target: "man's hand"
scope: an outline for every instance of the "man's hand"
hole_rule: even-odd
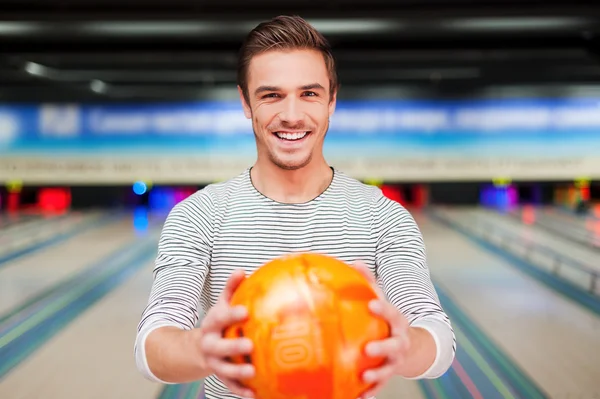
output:
[[[206,367],[222,381],[233,394],[248,398],[254,398],[253,391],[244,387],[237,381],[251,377],[255,374],[254,366],[247,364],[239,365],[228,362],[227,357],[249,354],[252,350],[252,341],[246,338],[232,339],[223,338],[222,333],[228,326],[243,320],[247,317],[247,310],[243,307],[230,307],[229,302],[233,293],[245,277],[244,272],[238,270],[231,275],[217,303],[207,314],[201,323],[199,345],[202,360]]]
[[[408,321],[392,304],[387,301],[383,293],[377,285],[374,277],[366,265],[361,262],[357,262],[352,266],[360,272],[371,282],[380,299],[369,302],[369,307],[372,312],[386,320],[390,326],[391,330],[390,338],[385,339],[368,343],[366,347],[366,353],[368,356],[377,357],[385,356],[385,362],[380,368],[368,370],[363,374],[364,381],[368,383],[374,383],[375,385],[372,389],[362,395],[360,399],[365,399],[373,396],[382,389],[392,376],[399,374],[405,362],[406,356],[410,348],[409,332],[410,328]]]

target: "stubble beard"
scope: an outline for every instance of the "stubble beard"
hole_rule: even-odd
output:
[[[264,147],[267,152],[267,155],[271,163],[282,170],[291,171],[300,169],[306,166],[311,162],[313,157],[313,152],[311,148],[310,152],[307,157],[300,162],[291,164],[277,157],[276,154],[269,150],[265,144]],[[256,141],[259,143],[262,142],[256,132],[258,123],[253,116],[252,121],[253,121],[252,126]],[[270,133],[275,129],[270,129],[267,125],[266,132]],[[315,130],[311,130],[311,134],[315,134]]]

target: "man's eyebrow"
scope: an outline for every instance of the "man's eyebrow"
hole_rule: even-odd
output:
[[[321,84],[317,83],[313,83],[311,84],[310,84],[302,86],[301,87],[302,90],[312,90],[316,89],[325,90],[325,89]]]
[[[263,92],[272,92],[279,91],[282,89],[276,86],[270,86],[262,85],[264,86],[259,86],[255,91],[255,95],[258,95]],[[305,85],[304,85],[299,88],[302,90],[325,90],[325,89],[321,84],[317,83],[313,83]]]
[[[257,95],[263,92],[279,91],[280,89],[279,87],[273,86],[259,86],[255,91],[255,95]]]

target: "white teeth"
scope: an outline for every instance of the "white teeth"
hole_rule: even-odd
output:
[[[297,140],[301,139],[306,136],[306,134],[309,132],[289,133],[276,132],[276,134],[279,138],[287,140]]]

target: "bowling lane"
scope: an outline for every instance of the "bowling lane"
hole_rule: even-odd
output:
[[[474,227],[480,223],[497,228],[522,239],[524,243],[530,242],[539,244],[556,252],[563,254],[588,266],[600,270],[600,255],[598,251],[584,246],[578,245],[554,233],[533,224],[525,224],[518,219],[513,217],[501,214],[494,210],[479,208],[448,209],[440,210],[446,217],[469,226]]]
[[[13,308],[22,304],[56,284],[85,269],[98,260],[135,239],[136,234],[132,226],[132,218],[128,216],[108,224],[85,231],[65,241],[48,247],[12,261],[0,268],[0,317]]]
[[[0,227],[0,238],[2,237],[13,236],[19,234],[23,234],[28,231],[58,222],[69,218],[73,220],[81,215],[78,213],[71,213],[64,215],[42,216],[38,217],[14,216],[7,216],[7,218]]]
[[[545,206],[537,208],[540,213],[544,213],[549,214],[556,215],[560,214],[566,218],[577,221],[583,221],[584,223],[588,221],[595,221],[600,220],[600,203],[592,205],[588,212],[584,214],[580,215],[575,213],[575,211],[557,206]]]
[[[44,216],[40,214],[18,213],[0,213],[0,231],[8,228],[9,227],[14,226],[32,221],[38,220],[43,218]]]
[[[535,280],[522,273],[499,257],[468,241],[460,233],[435,221],[424,214],[415,212],[414,216],[423,233],[427,248],[429,263],[434,281],[477,325],[494,343],[507,353],[517,366],[522,369],[553,398],[580,397],[592,397],[600,392],[597,377],[600,373],[600,358],[594,354],[600,353],[600,319],[576,304],[561,297]]]
[[[137,371],[133,359],[133,346],[136,329],[140,314],[147,301],[152,278],[152,261],[146,259],[133,275],[86,311],[11,372],[0,383],[0,398],[21,399],[57,398],[66,399],[151,399],[156,398],[163,386],[145,380]],[[87,262],[90,257],[79,252],[79,262]]]
[[[41,219],[0,230],[0,262],[6,257],[8,253],[18,250],[22,250],[28,247],[67,235],[79,227],[84,228],[95,222],[108,217],[106,212],[95,211],[82,213],[78,212],[57,217]]]
[[[559,209],[555,207],[541,207],[539,208],[524,208],[517,211],[518,215],[527,220],[558,235],[568,235],[571,240],[585,244],[595,248],[600,249],[600,220],[595,215],[591,214],[587,216],[579,216],[564,210]]]
[[[377,395],[377,399],[397,399],[401,398],[420,399],[425,399],[426,397],[420,387],[418,382],[395,377],[397,378],[392,379],[384,389]]]

